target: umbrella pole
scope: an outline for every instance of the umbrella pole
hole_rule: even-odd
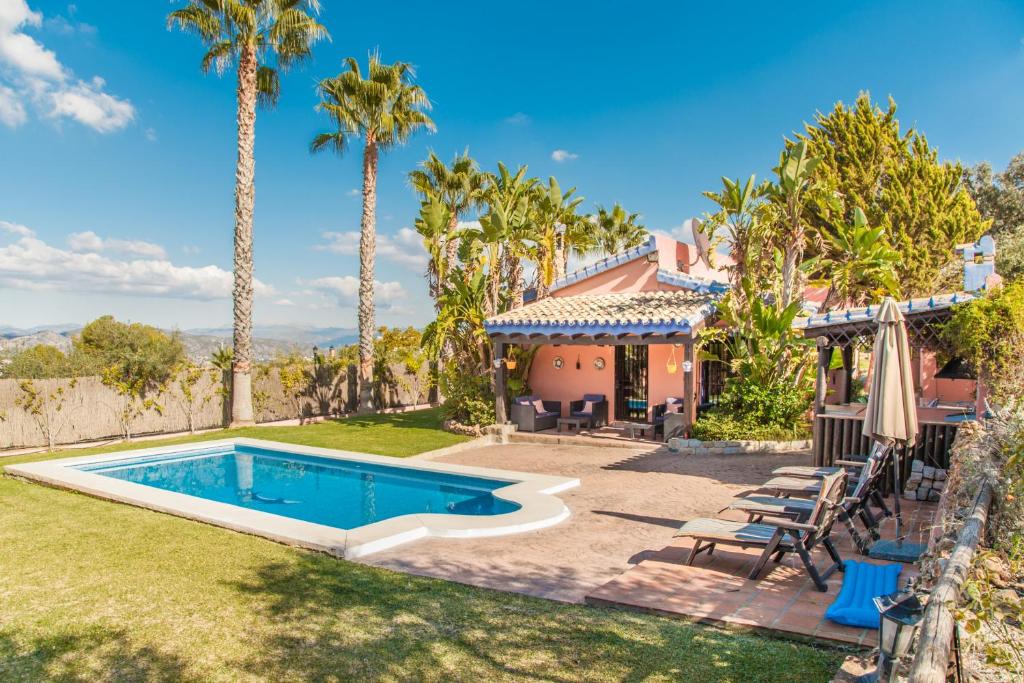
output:
[[[903,542],[902,531],[901,502],[902,495],[901,484],[901,463],[899,450],[894,443],[893,447],[894,459],[893,457],[894,476],[894,501],[895,531],[897,547],[902,547]]]

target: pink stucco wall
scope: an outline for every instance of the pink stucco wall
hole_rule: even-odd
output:
[[[563,415],[567,415],[569,401],[581,399],[584,393],[604,393],[609,402],[609,419],[615,419],[615,372],[614,365],[615,351],[613,346],[560,346],[546,345],[540,347],[531,367],[530,386],[534,393],[546,400],[561,401]],[[676,350],[677,372],[669,375],[666,366],[671,354],[669,345],[651,345],[649,351],[648,403],[650,408],[665,401],[669,397],[683,397],[684,375],[682,368],[683,352],[681,348]],[[594,369],[594,360],[598,357],[604,358],[606,366],[603,370]],[[555,369],[553,362],[556,356],[561,356],[565,362],[560,370]],[[699,365],[694,369],[695,377],[699,380]],[[695,387],[699,393],[699,382],[695,380]],[[577,357],[580,362],[580,369],[576,368]]]
[[[604,393],[609,401],[609,417],[614,416],[614,348],[610,346],[562,346],[544,345],[539,348],[531,367],[529,383],[533,392],[546,400],[556,400],[562,402],[563,416],[568,414],[568,401],[581,399],[584,393]],[[605,369],[597,370],[594,366],[594,360],[601,356],[605,361]],[[555,369],[553,362],[556,356],[561,356],[565,362],[561,369]],[[576,369],[577,357],[580,361],[580,370]]]

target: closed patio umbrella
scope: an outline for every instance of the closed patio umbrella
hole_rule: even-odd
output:
[[[878,542],[871,549],[871,557],[904,561],[911,561],[923,551],[923,546],[903,543],[900,505],[901,489],[900,477],[902,468],[899,459],[899,446],[913,446],[918,432],[918,423],[908,338],[903,316],[893,298],[887,297],[880,306],[876,319],[878,325],[873,352],[874,371],[869,392],[863,428],[863,434],[881,446],[893,448],[896,533],[896,542]]]

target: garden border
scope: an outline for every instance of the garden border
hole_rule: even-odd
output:
[[[703,441],[698,439],[670,438],[667,445],[670,451],[682,455],[729,455],[790,453],[796,451],[807,451],[811,449],[812,443],[810,439],[785,441]]]

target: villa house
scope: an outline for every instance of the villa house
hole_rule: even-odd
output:
[[[694,340],[701,329],[713,321],[717,299],[727,290],[725,270],[712,268],[691,245],[653,234],[645,244],[578,270],[553,283],[548,296],[486,320],[485,328],[494,346],[498,388],[497,409],[499,423],[508,420],[508,407],[505,403],[505,363],[512,347],[540,345],[527,378],[532,392],[546,400],[560,402],[563,416],[569,412],[569,403],[591,393],[604,395],[609,403],[608,418],[614,422],[651,422],[655,407],[669,399],[681,399],[686,430],[696,418],[699,406],[714,403],[726,370],[721,362],[696,358]],[[949,318],[954,304],[967,301],[999,280],[994,271],[995,244],[987,236],[977,243],[959,247],[964,260],[964,291],[900,302],[914,349],[915,379],[923,421],[941,425],[974,412],[971,405],[980,400],[977,381],[954,362],[940,369],[935,354],[942,349],[938,326]],[[855,347],[874,336],[874,310],[869,306],[801,317],[795,325],[807,336],[817,339],[820,347],[814,416],[844,414],[855,417],[864,406],[851,401],[854,376],[859,373],[854,360]],[[842,368],[833,369],[835,356],[842,359]],[[858,448],[853,438],[843,450]]]
[[[715,312],[715,300],[727,290],[725,271],[710,268],[692,245],[654,234],[643,245],[585,267],[552,284],[549,296],[486,320],[485,327],[495,347],[496,365],[506,356],[509,345],[541,345],[533,361],[529,377],[531,391],[547,400],[559,401],[565,414],[569,402],[590,394],[603,394],[608,400],[610,421],[651,422],[654,407],[671,398],[683,399],[683,411],[691,425],[699,403],[709,401],[718,383],[713,362],[703,363],[694,354],[694,337]],[[503,422],[508,417],[502,391],[498,391],[498,421]],[[504,385],[504,365],[498,367],[498,383]]]

